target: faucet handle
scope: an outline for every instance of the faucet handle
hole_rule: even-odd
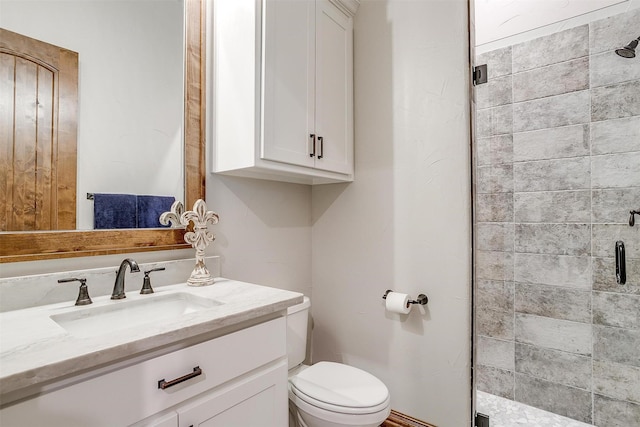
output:
[[[88,289],[85,278],[66,278],[64,279],[59,279],[58,282],[59,283],[75,282],[76,281],[80,282],[79,293],[75,303],[78,306],[91,304],[92,301],[88,293]]]
[[[154,292],[151,286],[151,280],[149,274],[152,272],[159,271],[163,271],[167,268],[163,267],[158,267],[160,268],[155,268],[150,270],[144,271],[143,287],[142,288],[140,292],[140,294],[149,294],[154,293]]]

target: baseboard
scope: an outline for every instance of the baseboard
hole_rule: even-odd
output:
[[[394,410],[392,410],[389,416],[383,423],[380,427],[438,427],[428,423],[414,418]]]

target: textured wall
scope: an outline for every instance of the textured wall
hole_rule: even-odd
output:
[[[612,50],[628,43],[640,26],[640,9],[480,55],[477,64],[489,63],[489,83],[477,87],[476,208],[476,241],[478,381],[479,389],[596,425],[638,425],[640,417],[640,227],[628,227],[629,210],[640,208],[640,59],[621,59]],[[624,240],[627,248],[627,285],[615,284],[614,251],[615,240]]]
[[[220,222],[211,228],[216,237],[208,252],[221,256],[221,271],[223,277],[299,292],[311,297],[311,186],[210,174],[207,178],[207,206],[220,215]]]
[[[372,372],[389,386],[393,408],[442,427],[470,426],[470,223],[469,100],[467,4],[466,0],[417,1],[395,0],[362,1],[355,19],[355,101],[356,181],[350,184],[312,187],[312,277],[313,351],[314,359],[341,361]],[[407,317],[385,312],[382,296],[389,287],[414,296],[424,291],[431,299],[426,309],[418,306]]]

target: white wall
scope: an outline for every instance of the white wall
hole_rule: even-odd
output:
[[[183,197],[183,40],[183,2],[174,0],[138,1],[84,0],[0,0],[0,27],[77,52],[79,57],[77,229],[93,229],[93,202],[86,199],[86,193],[120,193],[174,196],[181,201]]]
[[[631,10],[635,8],[640,8],[640,0],[569,0],[555,1],[533,0],[475,0],[476,38],[476,55],[551,34]],[[633,29],[630,29],[629,42],[635,37]]]
[[[312,289],[312,310],[314,321],[313,359],[342,361],[372,371],[390,387],[393,408],[442,427],[470,426],[470,299],[471,287],[469,118],[467,1],[461,0],[364,0],[355,18],[355,100],[356,180],[350,185],[315,186],[312,191],[313,220]],[[425,311],[416,308],[406,317],[385,313],[382,296],[387,288],[416,295],[424,291],[431,299]]]
[[[220,215],[220,222],[211,229],[217,234],[211,253],[221,256],[221,270],[224,277],[300,292],[311,297],[311,188],[305,185],[293,184],[208,174],[207,180],[207,206]]]
[[[628,0],[572,0],[556,1],[522,0],[517,1],[507,0],[475,0],[477,30],[475,39],[479,45],[494,41],[515,34],[534,29],[619,3],[623,3]]]

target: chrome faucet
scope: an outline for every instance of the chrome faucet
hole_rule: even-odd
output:
[[[124,289],[125,287],[125,280],[126,266],[129,265],[131,272],[139,272],[140,270],[138,264],[133,259],[127,258],[122,261],[118,270],[112,294],[111,299],[122,299],[126,297]]]

